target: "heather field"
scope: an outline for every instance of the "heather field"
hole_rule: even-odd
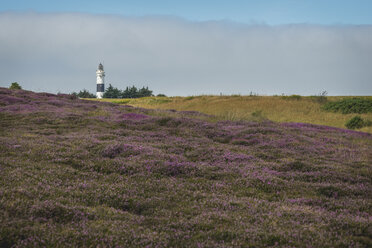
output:
[[[190,111],[160,110],[139,108],[111,103],[80,100],[68,95],[58,95],[0,88],[0,247],[270,247],[372,247],[372,134],[313,124],[291,123],[277,123],[259,118],[255,121],[220,121],[213,116]]]

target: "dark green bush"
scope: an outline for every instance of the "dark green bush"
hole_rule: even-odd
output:
[[[363,119],[359,116],[357,116],[353,117],[353,118],[346,122],[345,126],[349,129],[358,129],[363,127],[364,125],[365,124]]]
[[[10,89],[22,89],[22,88],[17,82],[13,82],[9,88]]]
[[[81,91],[79,91],[79,93],[74,92],[71,94],[80,98],[96,98],[96,95],[92,93],[91,93],[85,89]]]
[[[152,92],[154,91],[149,90],[148,87],[143,87],[140,89],[138,89],[134,86],[130,87],[126,87],[126,89],[121,92],[121,98],[134,98],[147,97],[152,96]]]
[[[326,103],[323,107],[324,110],[332,112],[340,112],[344,114],[355,113],[361,114],[364,113],[372,112],[372,99],[358,98],[347,98],[349,99],[344,99],[339,101]]]
[[[365,120],[364,118],[363,122],[364,120],[364,126],[367,127],[372,126],[372,121],[370,120]]]
[[[103,98],[136,98],[152,96],[152,92],[154,91],[148,89],[148,87],[143,87],[139,89],[138,88],[134,86],[130,87],[126,87],[126,89],[125,90],[121,90],[115,87],[113,87],[110,83],[109,86],[105,91]]]
[[[119,96],[121,96],[121,91],[117,88],[113,87],[110,83],[109,86],[105,91],[103,95],[103,98],[123,98]]]

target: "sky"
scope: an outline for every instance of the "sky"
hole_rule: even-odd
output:
[[[372,0],[300,0],[224,1],[220,0],[208,1],[168,1],[164,0],[152,1],[147,0],[127,1],[71,1],[13,0],[0,4],[0,87],[8,87],[14,80],[28,90],[67,93],[84,89],[95,92],[95,71],[100,61],[105,65],[106,83],[122,89],[133,84],[138,87],[147,86],[157,94],[162,93],[169,95],[226,94],[290,94],[313,95],[325,90],[330,95],[372,95]]]

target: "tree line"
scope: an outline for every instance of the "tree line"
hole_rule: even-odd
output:
[[[134,86],[130,87],[126,87],[126,89],[124,90],[118,90],[120,89],[113,87],[110,83],[109,86],[105,91],[103,95],[103,98],[136,98],[152,96],[153,91],[151,89],[150,91],[148,87],[143,87],[139,89],[136,89],[138,88]]]
[[[144,97],[153,96],[153,91],[151,90],[147,87],[138,88],[134,86],[128,87],[127,86],[125,90],[121,90],[109,84],[109,85],[106,89],[103,95],[103,98],[137,98]],[[81,91],[77,93],[78,92],[73,92],[72,94],[78,97],[83,98],[96,98],[96,96],[85,89]]]

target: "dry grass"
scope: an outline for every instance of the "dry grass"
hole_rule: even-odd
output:
[[[284,98],[280,96],[244,96],[234,95],[232,96],[201,96],[179,97],[151,97],[136,99],[107,99],[101,100],[123,104],[127,104],[138,107],[157,109],[173,109],[181,111],[198,111],[207,114],[214,115],[225,120],[257,120],[268,119],[277,122],[295,122],[308,123],[345,128],[345,123],[357,114],[350,114],[332,113],[321,110],[321,104],[315,101],[310,97],[302,97],[298,100],[289,98]],[[367,114],[362,114],[361,117],[365,119],[372,120],[372,113]],[[359,130],[362,131],[372,133],[372,127],[365,127]],[[334,101],[343,97],[328,97],[328,101]]]

